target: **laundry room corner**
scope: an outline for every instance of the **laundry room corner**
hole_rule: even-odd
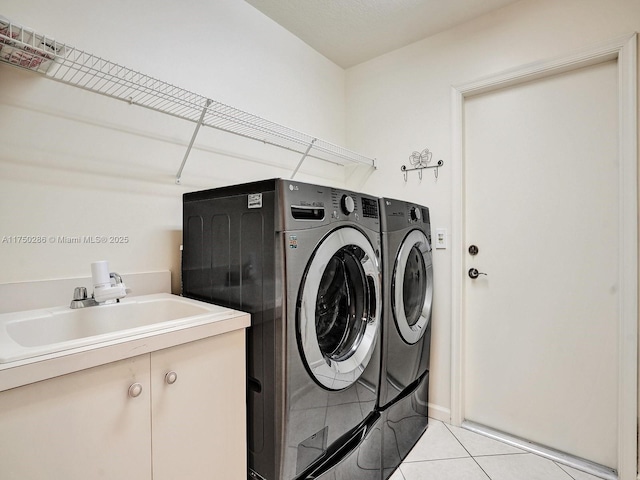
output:
[[[403,196],[430,206],[434,228],[446,228],[450,241],[448,250],[434,250],[434,271],[435,277],[433,335],[434,342],[431,396],[432,410],[450,412],[458,398],[451,398],[452,386],[451,334],[452,323],[452,266],[451,247],[462,248],[463,233],[453,219],[454,193],[461,186],[452,184],[451,168],[463,168],[459,165],[452,166],[454,147],[453,107],[451,98],[452,86],[474,82],[500,72],[506,72],[525,65],[574,53],[628,36],[640,28],[638,2],[622,1],[612,3],[567,1],[559,2],[525,0],[503,8],[347,70],[347,94],[348,142],[354,149],[371,145],[382,159],[380,168],[364,182],[364,188],[371,188],[383,194]],[[436,158],[445,160],[437,181],[427,172],[421,180],[410,175],[405,183],[400,169],[414,150],[428,146]],[[500,180],[502,171],[489,169],[488,173]],[[627,461],[625,478],[631,478]],[[507,137],[510,130],[508,126],[501,133]],[[546,155],[541,144],[540,155]]]

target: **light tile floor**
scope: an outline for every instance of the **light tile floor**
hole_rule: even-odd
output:
[[[568,467],[542,457],[475,433],[430,419],[428,429],[389,480],[598,480],[598,477]]]

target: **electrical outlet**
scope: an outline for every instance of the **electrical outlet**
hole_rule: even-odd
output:
[[[435,248],[438,249],[446,249],[447,247],[447,229],[443,228],[437,228],[436,230],[435,241]]]

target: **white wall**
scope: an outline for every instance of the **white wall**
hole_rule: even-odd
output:
[[[369,177],[354,179],[358,187],[383,195],[405,198],[431,206],[432,227],[445,227],[451,233],[451,210],[452,188],[450,170],[446,163],[451,159],[452,134],[451,86],[466,83],[504,70],[570,53],[640,30],[640,3],[636,0],[524,0],[475,20],[350,69],[347,73],[347,143],[355,150],[369,149],[380,159],[380,168]],[[436,277],[433,324],[432,377],[430,400],[434,405],[432,412],[447,420],[451,403],[450,389],[451,250],[436,250],[434,254],[434,273]],[[433,150],[435,160],[442,158],[445,163],[436,182],[429,171],[420,182],[416,173],[410,174],[406,184],[399,167],[407,163],[411,151],[426,148]],[[544,146],[540,145],[540,154],[544,156]]]
[[[415,201],[432,207],[432,226],[451,229],[451,175],[447,163],[451,157],[451,122],[450,87],[512,67],[574,51],[640,29],[640,3],[636,0],[526,0],[353,68],[345,72],[242,1],[232,0],[170,2],[166,0],[90,2],[59,0],[53,9],[46,0],[4,0],[1,14],[78,47],[188,89],[378,158],[379,170],[368,174],[358,169],[347,182],[350,187],[372,193]],[[181,197],[182,192],[272,176],[287,176],[299,157],[211,130],[202,130],[183,175],[183,187],[172,183],[194,125],[52,82],[5,65],[0,65],[0,235],[128,235],[127,245],[0,245],[0,283],[87,275],[90,261],[109,258],[112,269],[121,273],[171,269],[174,291],[179,291],[181,224]],[[437,250],[433,258],[436,273],[431,396],[435,415],[446,420],[450,406],[450,250]],[[428,171],[421,182],[413,172],[405,183],[400,169],[412,151],[427,147],[445,163],[436,181]],[[300,180],[343,184],[343,170],[313,160],[303,167]]]
[[[38,75],[2,64],[0,68],[0,238],[20,235],[53,236],[101,235],[129,237],[126,244],[91,245],[59,244],[32,245],[0,243],[0,283],[17,282],[88,275],[91,261],[109,259],[111,269],[120,273],[172,270],[174,292],[179,292],[182,192],[277,176],[289,176],[300,155],[210,129],[201,130],[183,174],[181,187],[175,184],[174,179],[193,131],[194,124],[44,79]],[[236,0],[197,1],[151,0],[95,2],[60,0],[54,5],[44,0],[4,0],[0,14],[78,48],[238,108],[341,145],[345,141],[344,71],[244,2]],[[308,160],[296,178],[321,183],[344,183],[344,169],[323,162]]]

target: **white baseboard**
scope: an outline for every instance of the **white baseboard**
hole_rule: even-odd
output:
[[[430,418],[441,421],[445,423],[451,423],[451,409],[436,404],[428,403],[428,414]]]

